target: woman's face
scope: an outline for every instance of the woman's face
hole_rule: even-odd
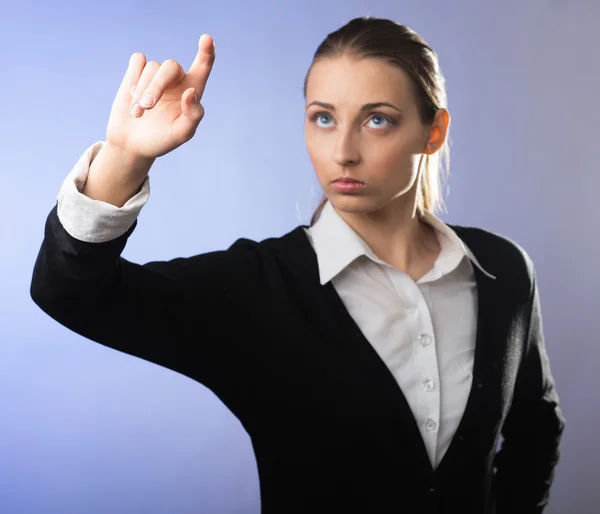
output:
[[[307,86],[306,103],[305,134],[308,152],[323,191],[336,209],[349,213],[365,213],[380,209],[396,198],[402,197],[414,206],[419,164],[429,137],[429,129],[421,122],[408,75],[402,70],[390,64],[370,59],[358,60],[346,57],[317,61],[311,69]],[[343,189],[351,186],[335,185],[334,180],[343,178],[357,179],[364,184],[355,189]],[[367,105],[382,103],[390,105]]]

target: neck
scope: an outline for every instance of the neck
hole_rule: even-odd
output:
[[[335,210],[367,244],[378,258],[405,272],[414,278],[418,278],[431,268],[439,253],[440,249],[435,230],[419,218],[415,202],[407,202],[402,198],[397,198],[381,209],[367,213],[347,213]]]

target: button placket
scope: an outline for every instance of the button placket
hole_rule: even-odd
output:
[[[439,393],[437,385],[438,381],[437,352],[434,343],[432,319],[429,310],[429,306],[422,295],[419,299],[419,325],[416,334],[414,349],[417,367],[421,376],[417,386],[421,388],[421,421],[425,437],[432,450],[435,454],[435,448],[439,419]]]

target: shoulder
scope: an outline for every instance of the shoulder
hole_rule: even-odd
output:
[[[456,233],[473,253],[483,268],[490,273],[496,276],[499,280],[516,281],[529,290],[533,285],[535,273],[533,261],[528,253],[522,245],[509,237],[489,230],[477,227],[448,224]]]
[[[247,238],[240,238],[229,247],[228,252],[252,262],[256,270],[260,270],[263,274],[275,268],[293,268],[296,272],[307,273],[313,273],[316,265],[316,256],[305,231],[306,226],[300,225],[280,236],[273,236],[259,241]]]
[[[292,251],[306,247],[308,243],[308,238],[306,235],[304,226],[298,226],[280,236],[273,236],[259,240],[242,237],[238,239],[229,247],[228,251],[236,253],[247,254],[261,254],[278,253]]]

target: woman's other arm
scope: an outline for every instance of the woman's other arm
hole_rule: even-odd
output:
[[[559,400],[550,367],[549,359],[545,348],[539,295],[533,267],[530,263],[531,291],[528,307],[529,315],[529,324],[525,352],[517,378],[512,405],[505,421],[502,432],[504,440],[501,448],[496,457],[496,470],[495,485],[497,514],[541,514],[547,505],[555,469],[559,459],[561,438],[565,424],[559,405]]]

